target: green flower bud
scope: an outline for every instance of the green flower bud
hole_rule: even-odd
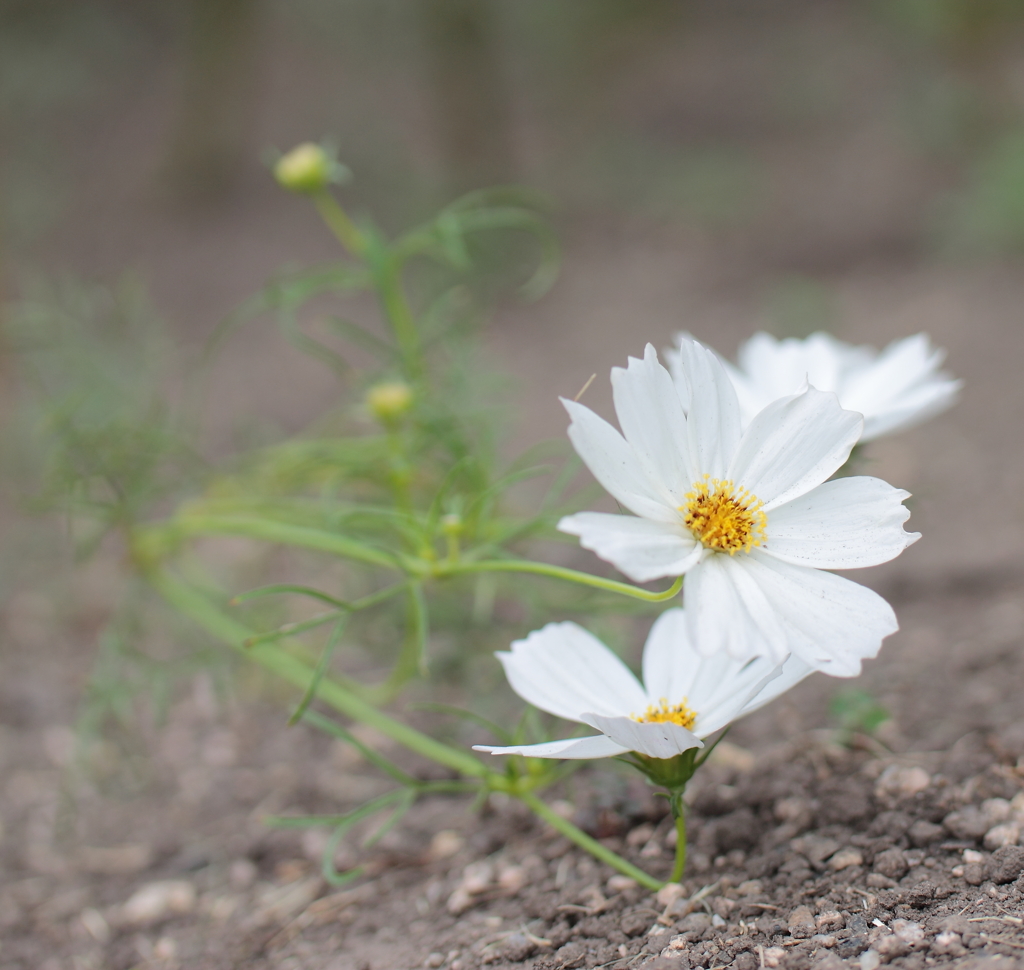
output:
[[[399,381],[390,381],[377,384],[370,388],[366,396],[365,403],[372,414],[380,421],[386,424],[394,422],[409,410],[413,401],[413,391],[406,383]]]
[[[274,175],[281,186],[291,191],[303,193],[311,193],[324,189],[332,181],[334,163],[325,150],[319,145],[308,142],[299,145],[281,157],[274,167]]]
[[[463,530],[463,521],[461,516],[455,512],[443,515],[440,521],[442,532],[449,537],[454,537],[459,535]]]

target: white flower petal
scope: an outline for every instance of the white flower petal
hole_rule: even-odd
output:
[[[682,575],[696,564],[702,553],[702,547],[681,523],[673,524],[630,516],[590,512],[584,512],[563,518],[557,525],[560,531],[579,536],[581,545],[612,564],[635,582],[645,582],[662,577]]]
[[[726,658],[727,664],[719,663],[720,674],[717,681],[709,677],[702,678],[703,683],[696,685],[706,698],[692,704],[698,715],[693,730],[702,738],[714,733],[746,713],[748,704],[764,689],[766,684],[779,676],[782,667],[767,657],[756,657],[747,661]],[[715,655],[704,662],[709,665],[723,655]],[[699,696],[696,689],[693,696]]]
[[[682,339],[679,346],[680,365],[689,387],[691,399],[687,419],[687,426],[690,460],[695,471],[688,487],[705,474],[713,478],[725,478],[727,468],[741,438],[741,414],[735,390],[720,361],[712,352],[695,341]]]
[[[741,347],[738,356],[739,366],[726,368],[738,394],[745,423],[749,423],[758,411],[774,400],[798,392],[805,382],[821,390],[836,392],[843,407],[864,414],[863,442],[922,422],[953,404],[962,383],[939,370],[946,352],[933,346],[925,333],[893,342],[880,353],[871,348],[851,346],[821,332],[802,340],[789,339],[780,341],[764,333],[757,333]]]
[[[612,651],[586,630],[572,622],[551,623],[511,645],[511,651],[497,653],[512,689],[526,701],[545,711],[570,720],[581,721],[581,713],[594,711],[610,715],[631,713],[646,702],[646,695],[633,673]]]
[[[883,639],[899,629],[892,607],[874,591],[828,572],[784,563],[756,550],[747,557],[748,570],[759,588],[766,594],[785,632],[789,650],[815,668],[833,676],[856,676],[860,671],[861,659],[876,656]]]
[[[814,667],[795,654],[791,654],[786,660],[777,676],[768,679],[764,686],[743,707],[738,716],[744,716],[757,710],[790,689],[815,671]]]
[[[673,757],[695,747],[703,747],[702,741],[685,728],[669,722],[661,723],[640,723],[628,717],[608,717],[597,714],[585,714],[584,722],[601,731],[614,741],[630,750],[655,758],[665,759]]]
[[[494,755],[523,755],[529,757],[570,759],[574,760],[591,759],[611,757],[622,754],[630,750],[602,734],[583,738],[569,739],[526,745],[501,747],[497,746],[474,745],[473,750],[488,752]]]
[[[744,661],[756,656],[766,656],[780,664],[789,652],[788,638],[776,610],[750,568],[752,555],[742,554],[732,557],[720,553],[708,556],[688,574],[685,591],[686,613],[691,642],[705,657],[721,651],[738,660]]]
[[[671,376],[684,413],[688,413],[692,397],[688,378],[683,367],[681,354],[678,345],[686,340],[693,340],[692,335],[686,332],[680,332],[676,337],[676,345],[668,348],[664,351],[663,358],[666,366]]]
[[[921,333],[892,343],[873,359],[849,370],[845,377],[842,389],[844,404],[869,416],[878,416],[898,405],[904,395],[925,383],[935,379],[947,380],[938,370],[946,354],[943,350],[932,347],[927,334]]]
[[[624,437],[644,468],[649,480],[660,484],[671,498],[674,508],[685,503],[685,496],[696,476],[688,455],[686,419],[680,399],[669,373],[659,362],[654,347],[647,343],[643,360],[629,357],[627,369],[613,368],[611,372],[615,409]]]
[[[575,449],[599,483],[624,506],[638,515],[660,521],[673,521],[679,518],[670,496],[665,490],[648,478],[634,451],[618,431],[588,408],[574,401],[561,400],[572,420],[568,433]]]
[[[815,568],[840,569],[867,567],[891,560],[920,537],[920,533],[906,533],[902,526],[911,513],[902,503],[910,494],[873,477],[848,477],[826,482],[803,495],[773,509],[767,516],[767,542],[761,548],[764,553],[786,562]]]
[[[690,641],[683,609],[675,608],[663,611],[651,627],[643,652],[642,665],[642,677],[649,704],[658,705],[663,699],[672,705],[681,702],[683,698],[688,698],[703,659],[693,648]]]
[[[920,424],[950,407],[956,400],[963,385],[963,381],[937,377],[907,391],[882,414],[865,416],[865,428],[861,441],[867,441]]]
[[[846,461],[863,428],[862,415],[841,409],[835,395],[809,388],[801,394],[773,402],[756,416],[743,436],[726,476],[754,494],[763,503],[765,512],[807,492],[824,481]]]

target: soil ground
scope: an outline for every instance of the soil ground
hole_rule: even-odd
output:
[[[679,898],[663,900],[624,882],[511,805],[494,800],[476,815],[457,798],[425,801],[373,851],[344,844],[337,865],[364,864],[362,879],[335,891],[317,875],[324,833],[269,829],[263,819],[274,813],[340,811],[382,790],[370,767],[303,727],[288,729],[271,692],[223,703],[204,674],[170,706],[165,722],[133,724],[131,745],[100,746],[85,776],[69,768],[78,700],[109,605],[109,581],[79,592],[79,621],[69,626],[40,592],[14,584],[3,611],[3,681],[0,687],[0,967],[14,970],[241,967],[349,970],[647,967],[651,970],[726,967],[1014,967],[1024,955],[1024,848],[1017,846],[1024,781],[1024,513],[1019,429],[1024,421],[1024,284],[1016,258],[957,264],[931,255],[922,227],[948,170],[913,147],[887,110],[904,66],[896,52],[839,3],[810,14],[797,3],[792,17],[745,25],[708,17],[662,38],[608,94],[611,115],[645,131],[683,138],[696,129],[745,140],[767,183],[761,209],[744,225],[718,232],[686,218],[599,205],[563,218],[566,270],[556,290],[536,307],[503,309],[487,335],[489,347],[517,381],[517,443],[564,430],[556,398],[684,327],[728,354],[756,327],[770,324],[765,297],[796,275],[828,290],[839,336],[877,344],[923,329],[950,350],[950,366],[967,384],[956,411],[869,451],[870,471],[915,492],[912,526],[926,537],[894,563],[862,576],[895,604],[902,626],[857,683],[893,715],[874,738],[836,736],[826,713],[837,684],[818,676],[736,728],[727,747],[691,786],[690,863]],[[141,270],[183,342],[193,342],[282,263],[330,255],[315,223],[256,176],[234,203],[200,217],[157,206],[145,186],[160,150],[159,120],[169,111],[169,68],[157,58],[135,90],[122,90],[57,139],[61,151],[89,130],[103,133],[75,153],[74,192],[61,223],[16,261],[89,275],[114,275],[127,263]],[[214,441],[225,441],[245,414],[296,429],[334,400],[331,379],[268,332],[252,331],[234,345],[221,372]],[[663,808],[640,783],[603,770],[585,770],[555,796],[582,826],[659,875],[672,865]],[[769,118],[767,83],[792,58],[809,90],[826,74],[848,93],[794,121]],[[283,40],[272,48],[273,77],[302,78],[306,51]],[[297,138],[283,98],[269,98],[261,124],[276,139]],[[326,57],[318,65],[340,90],[351,79]],[[606,410],[610,396],[598,380],[587,401]]]

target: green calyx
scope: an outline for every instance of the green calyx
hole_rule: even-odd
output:
[[[629,755],[629,762],[637,768],[655,785],[671,792],[682,792],[701,762],[697,757],[702,749],[692,748],[669,759],[659,759],[633,752]]]

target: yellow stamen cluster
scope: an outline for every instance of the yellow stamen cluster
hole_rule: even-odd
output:
[[[694,483],[692,491],[686,494],[688,504],[680,508],[684,515],[684,522],[704,546],[733,555],[740,550],[747,552],[763,542],[767,519],[760,501],[746,489],[737,488],[731,480],[710,479],[706,474],[701,481]]]
[[[661,698],[658,706],[650,705],[643,715],[632,715],[632,719],[641,723],[672,723],[680,726],[688,730],[692,729],[696,721],[697,713],[688,707],[685,697],[681,703],[674,705],[669,705],[667,699]]]

